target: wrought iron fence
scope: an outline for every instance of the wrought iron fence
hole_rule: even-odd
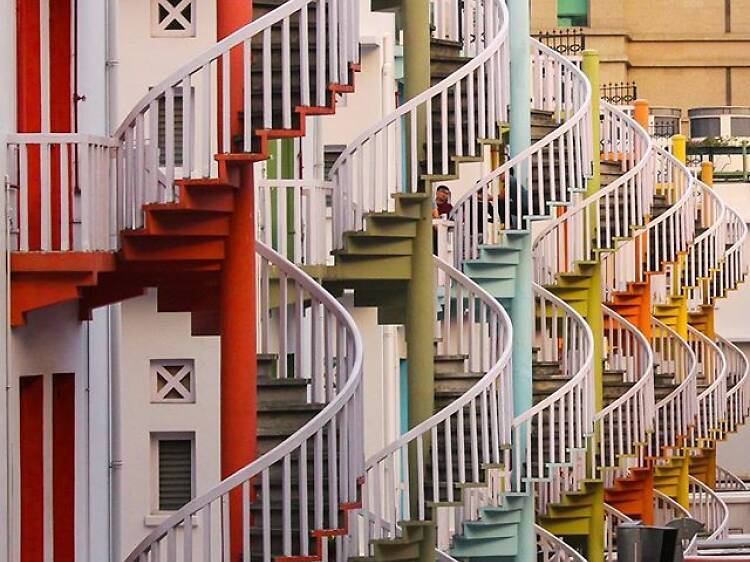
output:
[[[537,40],[561,54],[568,57],[580,57],[583,51],[586,47],[586,38],[582,28],[568,28],[546,31],[541,31],[534,36]]]
[[[636,83],[620,82],[622,83],[610,83],[601,85],[600,92],[600,97],[611,104],[616,105],[632,105],[635,100],[638,99]]]

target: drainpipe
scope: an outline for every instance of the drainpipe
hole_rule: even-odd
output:
[[[106,130],[111,134],[113,133],[118,124],[118,69],[119,61],[118,56],[117,33],[117,0],[107,0],[105,7],[106,13],[106,46],[107,50],[106,59],[106,104],[107,110],[106,121]]]
[[[122,464],[121,427],[120,367],[121,319],[121,304],[116,304],[109,307],[107,317],[110,343],[109,368],[110,382],[109,386],[110,432],[110,533],[110,545],[111,553],[110,560],[117,562],[123,559],[121,551],[121,514],[122,508],[121,499],[122,495],[121,470]]]

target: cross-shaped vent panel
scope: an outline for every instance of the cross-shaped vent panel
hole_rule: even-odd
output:
[[[159,359],[151,361],[152,402],[159,403],[195,403],[195,378],[194,359],[179,359],[175,360]]]
[[[153,37],[194,37],[196,34],[196,27],[195,0],[151,0],[151,32]]]

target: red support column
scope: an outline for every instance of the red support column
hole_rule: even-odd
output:
[[[54,558],[56,562],[74,561],[75,512],[74,508],[75,490],[75,375],[67,373],[54,375],[52,385],[52,417],[53,515],[54,526],[53,531]]]
[[[221,40],[252,21],[252,0],[217,0],[217,39]],[[240,113],[243,103],[243,55],[242,48],[236,48],[231,52],[230,61],[231,87],[230,98],[231,133],[232,137],[241,134],[242,130],[241,126]],[[221,94],[222,74],[222,68],[219,64],[218,71],[218,83],[219,87],[218,104],[218,123],[219,139],[222,139],[222,123],[223,99]],[[222,152],[232,152],[228,147],[222,147]]]
[[[257,451],[256,422],[257,418],[256,353],[255,252],[254,201],[254,184],[252,163],[240,163],[238,168],[227,162],[231,173],[241,173],[240,188],[235,198],[235,203],[222,273],[220,305],[221,325],[221,464],[222,476],[226,477],[248,464],[255,458]],[[240,559],[242,551],[242,519],[241,490],[236,490],[230,503],[232,561]]]
[[[43,409],[44,385],[42,376],[21,377],[19,385],[20,401],[20,499],[21,506],[20,539],[21,562],[42,562],[44,557],[44,482]]]

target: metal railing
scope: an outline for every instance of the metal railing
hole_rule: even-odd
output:
[[[586,558],[561,539],[535,524],[535,529],[537,541],[537,562],[586,562]]]
[[[658,402],[655,407],[655,429],[649,443],[649,456],[660,456],[663,452],[663,447],[676,447],[680,444],[686,442],[696,422],[698,405],[697,394],[698,363],[692,346],[675,331],[652,316],[652,329],[651,344],[655,358],[655,363],[664,372],[674,372],[673,382],[678,385],[670,394]]]
[[[750,405],[750,364],[745,354],[733,343],[717,334],[717,340],[718,346],[725,358],[727,366],[727,376],[726,413],[724,430],[728,432],[735,432],[744,424],[749,413]]]
[[[360,499],[360,479],[363,473],[362,424],[362,371],[363,343],[354,321],[342,305],[314,280],[279,254],[258,241],[260,333],[266,334],[259,350],[277,356],[275,375],[281,379],[293,377],[310,381],[309,402],[321,405],[321,411],[279,445],[172,514],[126,557],[126,562],[139,562],[146,559],[174,562],[196,560],[229,560],[231,551],[239,544],[243,559],[249,560],[251,553],[268,562],[272,559],[272,548],[278,548],[286,556],[308,556],[311,551],[311,532],[341,527],[341,506],[355,504]],[[299,307],[303,298],[311,302],[307,315],[285,315],[289,307]],[[289,372],[286,358],[291,351],[295,356],[293,368]],[[278,284],[278,297],[271,298],[268,286]],[[351,547],[348,537],[343,537],[345,552]],[[198,529],[194,530],[193,519],[199,521]],[[275,536],[275,529],[281,529],[280,536]]]
[[[333,184],[323,180],[277,180],[265,179],[256,181],[256,215],[257,239],[271,247],[298,265],[325,265],[328,259],[332,236],[332,219],[329,215],[326,202],[333,194]]]
[[[610,561],[617,561],[617,546],[616,542],[617,536],[617,528],[620,524],[633,522],[632,518],[628,516],[609,504],[604,503],[605,525],[605,560]]]
[[[538,513],[546,513],[548,503],[560,501],[566,491],[577,490],[587,475],[585,458],[587,441],[593,433],[594,399],[593,360],[593,334],[583,318],[569,305],[542,287],[534,284],[534,292],[536,316],[539,320],[536,335],[536,344],[539,348],[539,360],[559,364],[564,385],[513,420],[512,445],[513,472],[510,484],[512,490],[520,492],[533,491]]]
[[[715,489],[718,491],[750,491],[750,486],[738,476],[727,469],[719,466],[716,466],[716,482]]]
[[[698,384],[704,388],[697,397],[697,420],[694,434],[693,445],[697,444],[697,439],[714,439],[722,431],[727,409],[727,367],[726,358],[716,343],[692,326],[688,326],[688,341],[696,357],[698,366]]]
[[[607,249],[616,250],[620,241],[631,237],[633,225],[646,225],[646,217],[650,215],[654,192],[654,163],[651,157],[653,145],[649,136],[635,121],[613,106],[603,102],[603,119],[601,136],[604,147],[603,159],[621,163],[621,168],[625,173],[610,184],[584,200],[577,203],[545,228],[535,239],[533,246],[535,280],[543,284],[555,284],[559,273],[574,272],[576,262],[598,260],[598,251]]]
[[[118,232],[115,223],[116,194],[110,188],[116,170],[114,166],[115,144],[111,139],[89,135],[73,133],[25,133],[8,135],[7,140],[10,184],[14,191],[11,203],[11,249],[18,251],[69,251],[108,250],[116,248]]]
[[[627,469],[622,460],[626,458],[634,459],[635,466],[643,466],[646,442],[654,427],[654,355],[648,340],[638,328],[607,307],[603,307],[604,337],[606,342],[605,369],[623,372],[622,381],[631,385],[626,391],[596,414],[594,420],[599,432],[594,460],[604,477],[605,486],[612,486],[615,478],[627,475]]]
[[[344,231],[362,231],[365,214],[372,211],[392,210],[395,204],[392,195],[398,193],[415,193],[422,190],[423,174],[447,176],[455,162],[454,157],[480,157],[479,139],[500,139],[500,122],[506,122],[509,99],[509,57],[507,8],[503,0],[466,0],[464,9],[481,14],[483,18],[474,20],[475,36],[485,38],[479,42],[476,56],[442,81],[399,107],[396,111],[358,136],[343,152],[331,169],[329,177],[334,184],[337,196],[334,200],[334,248],[342,247]]]
[[[692,517],[700,521],[704,524],[707,537],[698,539],[698,543],[702,544],[726,538],[728,534],[729,509],[727,505],[717,493],[705,484],[691,475],[689,481],[689,503],[688,510]]]
[[[608,83],[600,85],[600,97],[607,102],[619,106],[631,106],[638,98],[638,92],[636,83],[621,82],[619,83]]]
[[[545,45],[532,40],[531,50],[532,66],[532,108],[551,112],[552,117],[559,126],[530,147],[482,178],[455,205],[450,216],[456,221],[455,251],[457,263],[478,258],[481,244],[501,244],[504,229],[522,229],[526,218],[547,217],[553,205],[571,202],[574,192],[585,189],[585,179],[592,173],[592,159],[590,121],[591,89],[586,76],[570,61]]]
[[[544,45],[552,49],[561,55],[573,60],[581,59],[583,52],[586,48],[586,36],[582,28],[565,28],[545,31],[541,31],[531,36]]]
[[[372,547],[370,539],[400,537],[399,523],[404,520],[425,520],[431,516],[429,508],[442,502],[467,501],[458,490],[463,483],[483,484],[481,489],[472,488],[482,503],[496,506],[504,489],[500,487],[502,478],[484,472],[488,464],[510,466],[510,455],[512,407],[512,372],[511,367],[512,327],[510,319],[501,305],[479,286],[450,265],[436,257],[435,266],[444,275],[445,283],[439,289],[443,308],[437,320],[436,333],[442,334],[439,353],[456,357],[466,370],[485,373],[467,392],[367,460],[365,486],[363,492],[363,513],[368,515],[363,523],[365,529],[360,547],[362,552],[369,552]],[[450,529],[458,529],[463,518],[470,516],[461,509],[449,509]]]

